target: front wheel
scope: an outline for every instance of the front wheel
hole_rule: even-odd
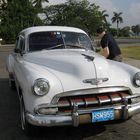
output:
[[[9,74],[9,86],[11,89],[15,89],[15,82],[12,74]]]
[[[36,127],[28,123],[26,119],[25,107],[24,104],[23,98],[21,95],[20,100],[20,109],[21,123],[21,127],[23,131],[24,131],[26,135],[32,135],[37,134],[37,131]]]

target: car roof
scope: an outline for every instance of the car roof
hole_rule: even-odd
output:
[[[25,29],[20,32],[20,34],[24,35],[26,38],[29,34],[37,32],[52,31],[60,31],[75,32],[82,33],[86,34],[87,33],[82,30],[78,28],[73,27],[61,26],[33,26],[35,27],[30,27]]]

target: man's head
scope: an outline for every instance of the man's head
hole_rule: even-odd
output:
[[[101,27],[100,26],[97,30],[97,35],[98,33],[99,37],[103,37],[105,33],[105,29]]]

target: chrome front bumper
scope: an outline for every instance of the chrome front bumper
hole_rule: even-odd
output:
[[[94,109],[90,110],[78,110],[78,106],[76,105],[74,105],[73,111],[71,115],[34,115],[30,113],[26,113],[26,118],[29,123],[33,125],[40,126],[45,126],[49,127],[53,126],[57,126],[72,125],[76,127],[77,126],[81,124],[87,123],[91,123],[92,122],[91,113],[92,111],[93,113]],[[130,117],[136,114],[140,113],[140,102],[130,105],[125,105],[110,107],[115,109],[115,120],[121,119],[126,120]],[[100,109],[108,109],[106,108],[98,108],[95,110]]]

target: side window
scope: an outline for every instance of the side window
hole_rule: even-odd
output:
[[[26,48],[25,47],[24,38],[22,37],[18,37],[16,41],[16,47],[15,48],[22,51]]]

